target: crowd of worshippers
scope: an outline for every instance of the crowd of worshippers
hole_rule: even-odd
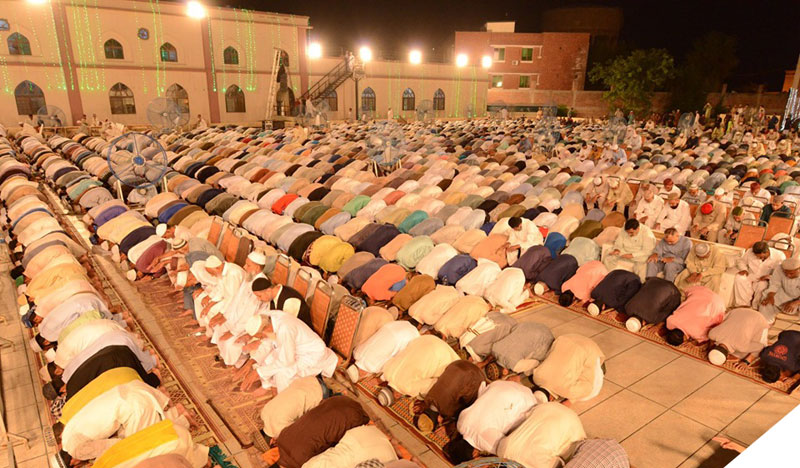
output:
[[[759,242],[748,249],[736,274],[735,300],[746,302],[726,313],[726,302],[718,295],[727,260],[720,247],[708,241],[713,225],[698,216],[718,217],[727,194],[741,186],[754,194],[724,218],[726,238],[737,238],[745,205],[752,211],[765,196],[755,181],[790,198],[797,183],[790,179],[794,134],[735,135],[714,143],[704,136],[686,138],[665,127],[644,131],[631,127],[624,145],[607,145],[599,152],[588,144],[604,131],[601,126],[581,125],[568,129],[570,144],[557,147],[558,159],[530,151],[530,121],[480,121],[438,123],[432,130],[417,124],[406,125],[405,160],[400,170],[380,178],[370,171],[365,140],[371,125],[343,125],[313,136],[294,130],[214,129],[165,137],[171,168],[166,191],[145,203],[145,217],[110,198],[92,206],[85,219],[95,232],[95,241],[109,248],[134,279],[165,272],[184,293],[186,312],[219,347],[221,360],[240,369],[243,390],[277,393],[273,401],[285,396],[295,382],[332,373],[337,363],[326,336],[315,333],[306,297],[268,279],[262,263],[275,265],[275,252],[263,245],[254,252],[208,242],[214,214],[264,240],[336,288],[365,297],[372,306],[365,309],[355,342],[355,365],[346,371],[355,381],[367,374],[379,374],[385,386],[377,396],[384,404],[401,395],[414,397],[417,427],[430,431],[439,424],[456,425],[448,452],[455,459],[488,452],[523,460],[544,456],[569,458],[582,435],[571,440],[547,438],[541,450],[529,450],[543,423],[518,424],[557,397],[577,401],[594,397],[602,386],[604,357],[595,343],[578,335],[553,336],[543,324],[518,322],[508,315],[534,293],[556,292],[565,306],[577,299],[593,313],[612,308],[622,313],[630,330],[666,323],[672,345],[687,340],[714,343],[708,357],[718,365],[731,355],[747,362],[760,352],[765,380],[796,372],[794,333],[785,331],[773,346],[766,346],[767,329],[778,312],[794,312],[800,264]],[[102,185],[114,179],[100,153],[107,142],[78,135],[72,139],[53,137],[49,148],[24,137],[19,143],[73,202],[82,205],[87,194],[100,201]],[[493,406],[487,402],[474,408],[472,424],[467,411],[482,400],[458,394],[471,386],[447,387],[442,375],[446,371],[503,380],[478,386],[480,396],[497,383],[520,385],[538,403],[532,412],[503,416],[489,441],[479,422]],[[290,467],[294,444],[281,444],[283,429],[269,434],[267,420],[276,410],[266,410],[263,442],[278,446],[279,464]],[[694,219],[680,193],[682,184],[696,201],[705,198],[690,186],[694,181],[707,195]],[[635,198],[628,181],[642,179],[664,185],[640,186]],[[772,211],[791,213],[786,200],[772,199]],[[230,307],[244,301],[237,294],[249,296],[251,307]],[[463,403],[449,413],[447,397]],[[766,149],[780,150],[784,158],[767,157]],[[457,339],[462,360],[446,339]],[[665,235],[658,243],[648,222]],[[693,243],[685,233],[707,238]],[[583,370],[567,375],[565,368]],[[397,309],[382,307],[389,300]]]
[[[58,454],[65,467],[92,460],[97,467],[146,467],[167,466],[198,468],[209,466],[209,448],[193,442],[190,431],[195,420],[180,402],[173,402],[162,385],[158,357],[133,330],[131,318],[126,311],[112,305],[104,294],[101,282],[89,264],[86,250],[63,229],[38,183],[30,180],[31,167],[15,159],[14,146],[3,136],[0,140],[0,192],[2,224],[7,231],[6,241],[14,267],[10,273],[17,286],[19,311],[23,324],[35,332],[29,344],[35,352],[43,353],[46,364],[40,371],[44,395],[50,403],[54,433],[61,445]]]

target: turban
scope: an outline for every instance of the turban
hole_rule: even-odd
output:
[[[704,257],[708,255],[710,251],[710,246],[709,248],[708,244],[702,243],[698,243],[694,248],[695,254],[699,257]]]
[[[791,257],[783,261],[781,265],[783,269],[788,271],[800,269],[800,258]]]

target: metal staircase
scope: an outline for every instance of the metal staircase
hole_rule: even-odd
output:
[[[309,99],[315,105],[330,94],[349,78],[363,70],[363,63],[357,58],[351,55],[344,57],[342,61],[338,64],[312,86],[301,96],[300,100],[304,103]]]

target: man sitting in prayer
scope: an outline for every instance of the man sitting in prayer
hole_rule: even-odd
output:
[[[800,258],[793,257],[785,260],[781,263],[781,268],[774,268],[773,272],[769,280],[769,286],[764,292],[763,299],[759,305],[758,309],[765,317],[770,324],[774,323],[776,317],[780,312],[790,315],[797,315],[800,304]]]
[[[626,182],[617,177],[610,177],[608,181],[609,188],[606,198],[603,203],[601,209],[607,214],[613,211],[624,213],[627,206],[633,199],[633,194]]]
[[[725,222],[725,205],[718,203],[707,202],[700,206],[690,228],[691,237],[712,242],[717,242],[717,234],[719,230]]]
[[[603,184],[603,179],[599,176],[595,176],[591,183],[584,189],[583,194],[587,209],[598,208],[604,204],[606,196],[608,192],[608,187]]]
[[[788,206],[784,205],[785,197],[781,195],[780,196],[776,195],[771,199],[770,203],[763,207],[760,217],[760,222],[767,226],[771,217],[773,216],[785,218],[791,218],[791,211]]]
[[[646,263],[654,248],[656,243],[655,237],[650,229],[646,226],[642,225],[635,219],[630,219],[625,222],[623,233],[622,231],[614,242],[612,249],[605,257],[603,261],[609,271],[617,268],[631,271],[643,278],[646,270]]]
[[[298,318],[287,312],[270,308],[272,297],[263,291],[275,290],[267,278],[258,278],[253,283],[252,290],[263,302],[259,311],[248,320],[245,334],[237,340],[244,344],[243,351],[250,354],[250,360],[242,369],[241,374],[246,374],[239,389],[245,391],[260,379],[262,388],[274,393],[273,387],[279,392],[285,388],[296,378],[320,374],[330,377],[335,369],[337,359],[335,355],[313,331],[310,327]]]
[[[757,198],[762,199],[759,201],[765,202],[771,198],[770,192],[760,186],[762,185],[757,181],[753,181],[750,185],[748,192],[743,196],[743,199],[749,197]]]
[[[761,300],[762,292],[767,288],[769,280],[775,269],[779,267],[785,256],[782,252],[770,248],[766,242],[761,241],[756,243],[741,256],[736,261],[737,274],[734,280],[734,307],[756,307]]]
[[[227,365],[243,364],[246,360],[242,356],[242,344],[236,341],[245,333],[246,322],[259,310],[260,301],[253,292],[252,285],[256,278],[266,278],[263,273],[266,256],[261,252],[253,251],[248,256],[243,268],[245,275],[234,296],[228,303],[226,308],[209,322],[209,326],[215,330],[211,340],[218,345],[223,362]]]
[[[740,206],[738,206],[733,208],[730,215],[722,229],[718,233],[717,242],[723,244],[734,245],[736,241],[744,219],[755,219],[752,213],[743,211],[745,210]]]
[[[201,302],[202,308],[198,315],[198,323],[206,329],[206,334],[215,344],[214,335],[214,328],[223,324],[225,320],[223,312],[230,306],[245,278],[245,271],[239,266],[231,262],[225,262],[221,265],[216,264],[220,261],[214,257],[209,257],[206,262],[206,269],[213,275],[217,276],[218,280],[214,286],[206,291],[207,297]],[[213,323],[210,322],[218,316],[222,316]]]
[[[680,189],[676,186],[671,178],[669,178],[664,180],[663,185],[658,194],[660,196],[665,196],[669,199],[673,198],[669,195],[673,194],[677,195],[679,200],[681,194]]]
[[[726,268],[726,259],[724,254],[714,245],[706,243],[698,243],[692,250],[686,260],[686,267],[675,279],[675,284],[682,294],[686,288],[696,285],[702,285],[707,287],[718,294],[722,276]]]
[[[654,229],[663,231],[669,228],[675,228],[679,234],[684,235],[687,231],[691,222],[691,214],[689,206],[685,201],[681,200],[679,193],[669,193],[667,201],[657,218]]]
[[[674,281],[677,276],[685,267],[686,258],[690,251],[692,246],[691,242],[686,236],[680,235],[675,228],[669,228],[664,232],[664,236],[656,245],[651,256],[647,259],[647,270],[646,277],[656,276],[662,272],[665,280]]]
[[[543,244],[543,238],[541,232],[533,221],[517,217],[513,217],[508,220],[509,229],[508,233],[508,241],[506,246],[506,250],[508,258],[508,264],[512,264],[519,256],[532,246]]]
[[[683,195],[682,200],[686,201],[689,205],[699,205],[706,201],[707,196],[704,192],[700,191],[698,185],[695,183],[691,183],[688,187],[687,192]]]
[[[640,191],[644,190],[642,198],[636,206],[636,208],[633,213],[633,217],[637,219],[640,223],[645,225],[648,227],[653,228],[664,205],[664,200],[660,197],[656,196],[655,189],[652,185],[648,185],[647,188],[640,188]]]

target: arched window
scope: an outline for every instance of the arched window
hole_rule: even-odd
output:
[[[110,39],[105,42],[104,46],[105,56],[108,59],[124,59],[124,54],[122,45],[114,39]]]
[[[127,86],[122,83],[117,83],[112,86],[109,92],[109,99],[112,114],[136,114],[134,95],[132,91]]]
[[[414,93],[410,88],[406,88],[403,92],[402,99],[402,111],[410,111],[415,110],[415,97]]]
[[[20,115],[32,115],[37,113],[40,108],[46,105],[44,94],[41,88],[31,81],[26,80],[23,81],[16,87],[14,92],[15,96],[18,113]]]
[[[190,110],[189,105],[189,99],[187,91],[180,85],[176,83],[167,88],[165,95],[167,99],[176,103],[183,114],[189,114]]]
[[[236,85],[230,85],[225,92],[226,106],[226,111],[230,113],[246,113],[245,98],[243,91]]]
[[[363,90],[361,97],[361,111],[376,111],[376,97],[375,93],[372,88],[368,87]]]
[[[437,89],[434,94],[433,101],[433,111],[441,111],[445,110],[445,94],[441,89]]]
[[[324,98],[324,99],[328,105],[330,111],[338,111],[338,96],[336,91],[332,89]]]
[[[31,55],[31,49],[29,40],[23,35],[17,32],[10,34],[7,40],[8,49],[10,55]]]
[[[239,55],[237,50],[234,47],[230,46],[225,48],[223,54],[224,64],[228,64],[237,65],[239,64]]]
[[[167,42],[162,45],[160,49],[161,59],[162,62],[176,62],[178,61],[176,48],[168,42]]]

